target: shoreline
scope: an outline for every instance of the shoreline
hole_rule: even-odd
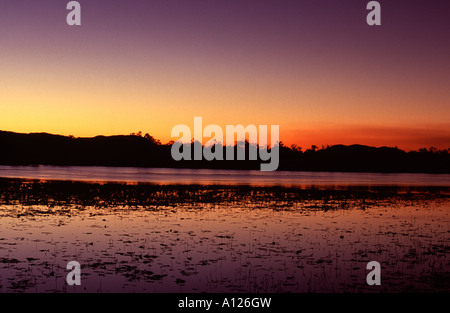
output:
[[[47,205],[57,205],[72,204],[109,206],[114,205],[132,205],[136,206],[157,205],[195,203],[219,203],[246,201],[257,203],[269,201],[275,205],[277,202],[284,203],[291,203],[306,200],[320,200],[326,202],[349,200],[356,198],[373,203],[391,198],[415,200],[434,199],[450,199],[450,186],[377,186],[326,185],[294,187],[272,186],[231,185],[169,184],[136,183],[94,182],[46,180],[7,178],[0,178],[0,204],[9,204],[15,202],[26,204]]]

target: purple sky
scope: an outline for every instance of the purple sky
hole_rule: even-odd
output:
[[[170,139],[170,130],[175,124],[191,124],[194,116],[203,116],[206,123],[224,124],[279,124],[283,140],[289,143],[312,144],[363,143],[378,145],[396,145],[411,148],[426,145],[450,146],[450,90],[450,1],[380,1],[382,8],[382,24],[379,28],[366,25],[366,1],[357,0],[333,1],[243,1],[192,1],[91,0],[80,1],[82,8],[82,27],[66,26],[66,1],[5,0],[0,2],[0,107],[2,111],[0,129],[23,132],[42,131],[80,136],[107,135],[142,130],[166,141]],[[355,137],[354,132],[363,129],[367,132],[363,136]]]

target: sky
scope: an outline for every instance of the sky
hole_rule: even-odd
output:
[[[430,146],[450,148],[450,4],[447,0],[439,1],[410,0],[381,1],[381,26],[369,26],[366,22],[368,0],[272,0],[195,0],[185,1],[163,0],[81,0],[81,26],[68,26],[66,22],[68,0],[1,0],[0,7],[0,130],[20,132],[45,132],[80,137],[126,134],[139,131],[153,135],[164,143],[172,140],[171,131],[175,125],[184,124],[193,129],[194,116],[202,116],[203,124],[232,125],[280,125],[280,140],[289,145],[294,143],[307,149],[310,145],[363,144],[375,146],[395,146],[407,150]]]

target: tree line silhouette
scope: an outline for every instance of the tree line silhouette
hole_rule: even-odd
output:
[[[235,160],[231,161],[184,160],[176,161],[172,159],[171,152],[173,141],[163,144],[148,133],[137,132],[129,135],[107,136],[98,136],[90,138],[80,138],[42,133],[24,134],[4,131],[0,131],[0,165],[47,165],[70,166],[119,166],[142,167],[197,168],[238,169],[248,169],[259,170],[262,160],[249,160],[248,155],[250,145],[248,142],[238,143],[234,146]],[[278,170],[309,171],[373,172],[411,172],[434,173],[450,173],[450,149],[424,148],[414,151],[407,152],[395,147],[373,147],[361,145],[338,145],[318,147],[314,145],[304,150],[296,145],[286,146],[280,141],[279,148],[279,154],[280,164]],[[237,149],[245,149],[246,160],[237,160]]]

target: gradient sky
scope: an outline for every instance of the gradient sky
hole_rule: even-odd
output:
[[[295,143],[301,146],[356,143],[377,146],[397,146],[404,149],[416,149],[423,146],[450,147],[450,1],[380,1],[382,8],[382,26],[372,28],[366,24],[366,0],[255,1],[249,0],[194,0],[184,1],[98,0],[80,1],[82,8],[82,27],[71,27],[66,24],[66,0],[1,0],[0,8],[0,129],[19,132],[45,132],[85,137],[99,135],[128,134],[139,130],[149,133],[165,142],[169,141],[172,127],[178,124],[193,126],[193,116],[202,116],[204,124],[280,125],[280,139],[287,144]]]

